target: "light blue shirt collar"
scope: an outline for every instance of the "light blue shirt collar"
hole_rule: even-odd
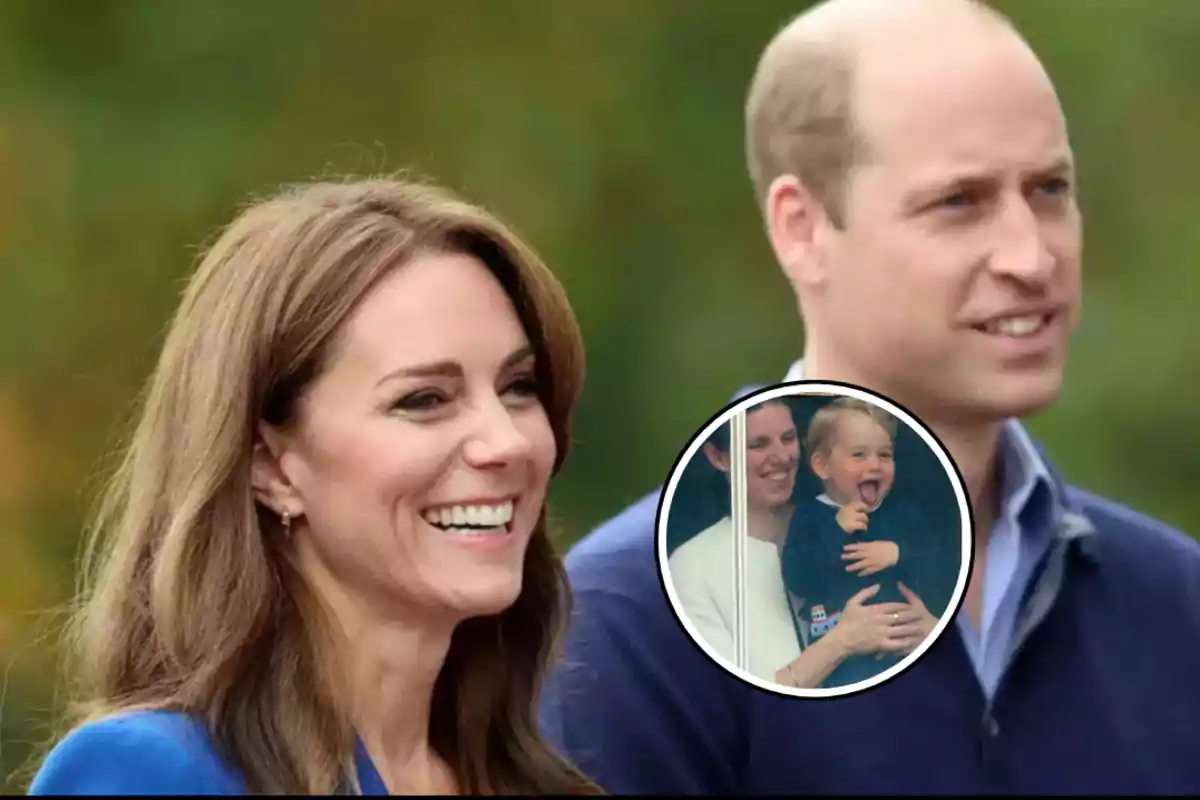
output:
[[[986,695],[990,701],[1018,645],[1039,620],[1024,612],[1023,598],[1032,586],[1035,593],[1035,566],[1052,550],[1060,560],[1065,556],[1065,546],[1054,547],[1056,540],[1079,540],[1076,549],[1088,556],[1094,527],[1070,506],[1065,488],[1020,422],[1011,418],[1004,423],[999,442],[1001,474],[1000,504],[991,522],[978,630],[962,607],[956,619],[963,643]],[[1038,604],[1042,616],[1057,593],[1057,584],[1042,588],[1039,596],[1052,598]],[[787,381],[804,380],[803,363],[798,360],[787,373]]]
[[[1054,547],[1055,541],[1080,539],[1075,549],[1089,556],[1094,526],[1070,506],[1065,488],[1022,425],[1015,418],[1004,422],[999,442],[1001,474],[1000,504],[990,525],[979,629],[970,621],[964,606],[955,617],[965,647],[986,697],[991,698],[1022,639],[1038,622],[1034,615],[1023,613],[1025,593],[1033,586],[1036,567],[1046,553],[1054,551],[1063,559],[1066,547]],[[785,380],[796,381],[805,379],[802,360],[792,363]],[[1042,588],[1040,596],[1057,595],[1057,585]],[[1047,601],[1038,604],[1043,617]]]
[[[1021,522],[1020,529],[1036,536],[1038,531],[1068,539],[1076,539],[1094,532],[1093,526],[1083,515],[1076,512],[1066,495],[1065,488],[1019,421],[1015,419],[1005,420],[1000,443],[1002,463],[1001,507],[998,511],[998,516],[1008,515]],[[801,359],[792,363],[785,376],[785,382],[806,380],[804,363]]]

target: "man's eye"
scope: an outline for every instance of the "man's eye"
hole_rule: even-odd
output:
[[[1040,183],[1037,188],[1041,193],[1053,196],[1060,196],[1069,192],[1071,188],[1071,183],[1064,178],[1059,177],[1046,180]]]
[[[943,197],[939,204],[940,206],[951,208],[965,208],[974,205],[976,199],[971,193],[964,191],[960,191]]]

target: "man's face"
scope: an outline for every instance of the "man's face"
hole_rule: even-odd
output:
[[[927,57],[899,57],[901,53],[876,52],[861,62],[856,97],[857,123],[866,141],[865,156],[849,175],[843,228],[828,239],[826,281],[817,294],[819,331],[813,331],[850,369],[928,410],[976,419],[1017,416],[1039,410],[1058,397],[1068,342],[1080,309],[1081,216],[1077,205],[1068,135],[1054,90],[1032,55],[1016,40],[993,35],[993,41],[930,42]]]

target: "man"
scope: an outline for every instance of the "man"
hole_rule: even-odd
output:
[[[877,390],[905,405],[935,430],[959,465],[972,499],[977,538],[969,590],[956,622],[915,666],[883,686],[845,699],[805,700],[776,696],[742,684],[705,657],[676,622],[660,584],[654,546],[655,492],[586,536],[567,559],[577,604],[563,665],[550,682],[542,711],[547,731],[564,751],[612,793],[978,794],[983,793],[1200,793],[1200,545],[1151,519],[1065,484],[1016,420],[1048,406],[1059,394],[1066,350],[1080,307],[1081,220],[1066,125],[1051,82],[1029,47],[999,14],[969,0],[831,0],[796,18],[767,46],[750,90],[747,119],[750,167],[774,252],[794,289],[807,330],[806,351],[786,377],[838,379]]]

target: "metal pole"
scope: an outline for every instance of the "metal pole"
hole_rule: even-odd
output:
[[[733,534],[734,610],[735,623],[734,638],[736,665],[743,670],[748,670],[748,651],[746,614],[748,521],[746,470],[747,458],[746,420],[744,410],[740,410],[731,418],[730,460],[731,514]]]

